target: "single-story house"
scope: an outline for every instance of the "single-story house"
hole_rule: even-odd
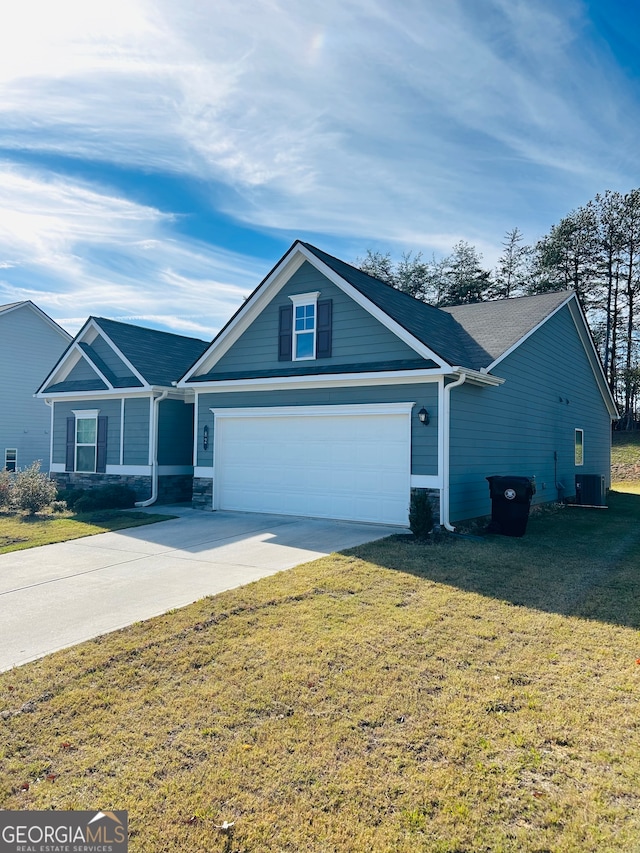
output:
[[[210,344],[92,317],[38,392],[52,404],[52,471],[63,482],[103,481],[106,477],[139,478],[154,500],[153,478],[182,477],[180,495],[192,489],[195,507],[299,515],[407,525],[411,490],[427,490],[442,524],[450,528],[458,521],[491,513],[487,476],[506,475],[535,477],[537,502],[557,500],[560,483],[568,497],[575,493],[575,474],[586,473],[609,477],[611,420],[618,415],[579,302],[571,291],[444,308],[430,307],[307,243],[297,240]],[[100,444],[102,418],[108,418],[106,450]]]
[[[178,388],[195,391],[194,503],[207,508],[304,515],[407,525],[411,489],[428,489],[443,525],[491,513],[487,476],[511,475],[535,478],[536,502],[555,501],[561,483],[567,496],[574,494],[576,473],[604,474],[609,486],[611,422],[617,412],[578,299],[569,291],[444,308],[427,305],[303,241],[297,240],[178,383]]]
[[[0,469],[12,471],[26,468],[39,461],[43,471],[49,471],[50,437],[50,412],[44,402],[33,395],[46,373],[70,343],[71,336],[30,300],[0,305],[0,394],[2,401],[0,405]]]
[[[76,486],[86,488],[109,484],[124,484],[134,489],[140,502],[190,500],[192,491],[193,394],[175,387],[177,381],[207,347],[208,342],[97,317],[90,317],[38,389],[38,395],[49,404],[51,412],[51,474],[61,487]]]

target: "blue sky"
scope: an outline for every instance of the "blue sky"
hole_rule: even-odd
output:
[[[297,237],[351,262],[372,247],[399,257],[405,249],[443,256],[461,239],[476,245],[488,267],[496,262],[505,232],[517,226],[531,244],[568,212],[606,189],[627,191],[640,185],[640,10],[628,0],[386,0],[116,0],[22,0],[1,12],[0,46],[0,304],[29,298],[73,334],[91,313],[210,339]]]

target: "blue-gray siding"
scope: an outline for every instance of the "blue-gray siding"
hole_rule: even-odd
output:
[[[332,357],[320,361],[328,369],[335,365],[381,362],[392,360],[414,359],[419,356],[413,350],[307,262],[305,262],[216,365],[215,372],[263,369],[282,369],[284,363],[278,361],[278,336],[279,310],[281,305],[291,305],[290,295],[320,291],[319,299],[333,299],[332,344]]]
[[[347,388],[287,390],[276,391],[209,393],[199,395],[198,416],[198,456],[197,465],[208,467],[213,466],[213,441],[214,417],[210,408],[241,408],[283,406],[367,404],[402,402],[416,402],[412,418],[412,475],[436,475],[438,466],[437,437],[438,433],[437,382],[414,384],[402,384],[378,386],[359,386]],[[419,423],[416,413],[423,405],[430,413],[430,424],[426,427]],[[203,434],[205,425],[209,426],[209,450],[203,450]]]
[[[150,398],[126,398],[125,402],[124,417],[124,448],[123,465],[149,465],[149,459]]]
[[[65,380],[65,382],[82,381],[100,381],[105,383],[83,356],[71,370]]]
[[[493,475],[535,476],[537,492],[535,502],[553,501],[557,497],[555,468],[557,463],[557,478],[565,487],[567,495],[575,494],[575,473],[604,474],[608,484],[610,473],[610,418],[571,316],[569,307],[565,307],[546,322],[543,326],[497,366],[494,372],[506,380],[503,386],[484,389],[466,384],[451,391],[451,491],[450,514],[453,521],[490,514],[491,505],[486,477]],[[584,466],[576,467],[574,463],[574,432],[575,428],[584,430]]]
[[[50,409],[43,400],[33,397],[36,391],[68,345],[70,339],[30,306],[26,304],[0,315],[0,469],[4,467],[6,449],[17,449],[17,466],[24,469],[36,461],[41,461],[42,470],[49,471],[51,415]]]
[[[163,465],[191,465],[193,450],[193,404],[186,404],[180,400],[164,400],[159,405],[158,446],[158,464]]]
[[[107,416],[107,452],[106,461],[108,465],[119,464],[120,450],[120,399],[91,399],[80,401],[54,401],[54,426],[53,457],[52,462],[65,465],[66,445],[66,432],[67,418],[73,416],[73,411],[92,410],[98,409],[100,416]]]

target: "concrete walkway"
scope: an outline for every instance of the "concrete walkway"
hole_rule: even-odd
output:
[[[0,555],[0,672],[47,654],[190,603],[200,598],[242,585],[327,554],[398,532],[400,528],[296,517],[223,512],[208,513],[183,506],[165,506],[154,511],[180,516],[176,520]]]

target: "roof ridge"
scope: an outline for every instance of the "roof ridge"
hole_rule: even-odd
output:
[[[204,343],[209,343],[209,339],[203,339],[196,337],[154,328],[104,317],[100,317],[92,315],[88,318],[98,323],[109,323],[128,328],[161,335],[166,335],[174,338],[178,338],[190,341],[196,341]]]

